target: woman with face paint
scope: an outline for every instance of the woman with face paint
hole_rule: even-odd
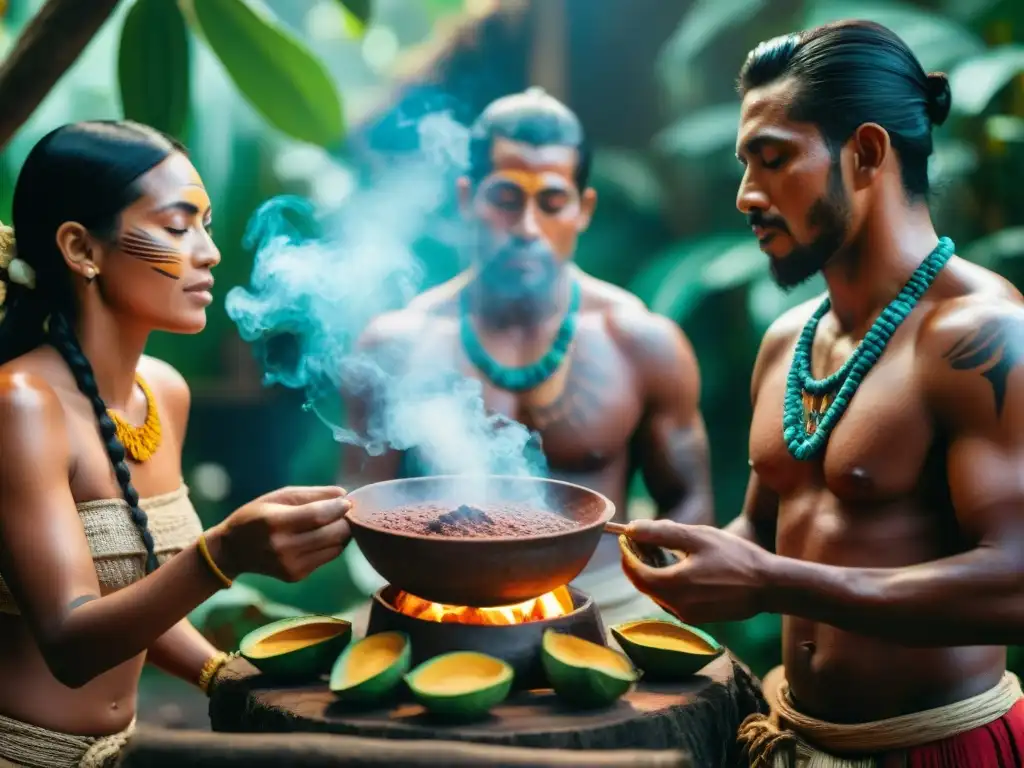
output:
[[[296,581],[339,554],[349,539],[345,493],[337,487],[282,489],[253,501],[204,534],[181,478],[181,451],[189,410],[189,391],[182,377],[168,365],[142,354],[150,332],[196,333],[204,329],[219,253],[211,237],[211,204],[201,179],[180,145],[147,127],[127,122],[95,122],[62,126],[46,136],[32,149],[20,173],[13,200],[13,227],[0,232],[0,564],[0,765],[56,768],[110,765],[133,731],[139,675],[146,660],[206,690],[228,657],[205,641],[184,617],[243,571]]]

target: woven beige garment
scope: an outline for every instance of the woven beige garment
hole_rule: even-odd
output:
[[[129,507],[123,499],[104,499],[77,504],[77,508],[95,565],[98,580],[103,594],[115,591],[141,579],[144,574],[145,548],[140,532],[131,518]],[[140,500],[140,507],[147,513],[149,529],[153,537],[158,560],[162,563],[197,540],[202,531],[201,523],[189,498],[187,485],[183,484],[173,492]],[[20,612],[0,574],[0,612],[16,614]]]
[[[22,722],[0,715],[0,768],[109,768],[115,764],[120,753],[129,741],[135,730],[135,720],[124,731],[105,737],[87,737],[61,733]]]
[[[764,677],[764,692],[773,712],[769,715],[752,715],[743,720],[737,738],[746,747],[750,768],[876,768],[876,759],[870,756],[853,758],[839,757],[828,752],[866,755],[902,750],[952,737],[986,725],[1004,716],[1024,696],[1017,676],[1007,671],[996,686],[973,697],[941,707],[888,719],[858,724],[835,724],[809,717],[794,709],[787,684],[777,668]]]

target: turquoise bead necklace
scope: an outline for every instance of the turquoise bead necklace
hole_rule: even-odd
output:
[[[826,297],[804,327],[798,339],[787,381],[783,418],[783,436],[791,455],[798,460],[810,460],[824,448],[832,431],[842,416],[865,376],[878,361],[895,331],[910,314],[954,252],[954,242],[943,236],[935,248],[914,272],[896,298],[887,305],[849,358],[839,370],[822,379],[815,379],[811,371],[812,349],[818,323],[831,309],[830,299]],[[822,412],[811,413],[812,430],[808,433],[804,413],[804,394],[826,398],[827,406]]]
[[[495,360],[486,350],[473,328],[468,302],[468,291],[463,291],[460,330],[462,343],[470,362],[493,383],[503,390],[515,392],[527,391],[534,388],[549,378],[562,364],[575,336],[578,313],[581,302],[581,289],[578,280],[573,280],[570,289],[570,297],[567,311],[548,351],[533,363],[519,367],[506,366]]]

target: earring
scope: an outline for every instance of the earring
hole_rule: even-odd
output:
[[[85,278],[88,283],[95,279],[97,272],[96,268],[92,265],[88,265],[85,269]]]

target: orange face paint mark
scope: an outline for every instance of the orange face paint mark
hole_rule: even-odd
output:
[[[534,196],[547,187],[548,183],[544,175],[534,172],[518,170],[506,170],[496,174],[491,178],[510,182],[520,187],[528,196]]]
[[[180,279],[184,270],[184,259],[179,250],[171,244],[164,241],[137,227],[133,227],[130,231],[123,235],[120,242],[121,248],[125,253],[146,262],[157,273],[174,280]]]
[[[182,201],[194,206],[203,214],[210,208],[211,202],[204,188],[200,185],[190,185],[183,188],[181,192],[181,197]]]

